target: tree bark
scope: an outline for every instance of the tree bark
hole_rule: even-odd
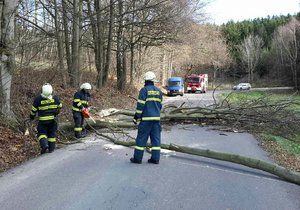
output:
[[[0,59],[1,81],[1,102],[2,100],[1,109],[1,113],[8,117],[13,117],[13,113],[11,109],[11,91],[12,75],[14,71],[15,67],[15,57],[14,46],[15,48],[14,37],[15,30],[14,25],[16,8],[19,0],[0,0],[1,26],[1,43],[0,54],[1,58]]]
[[[112,40],[112,36],[114,21],[114,0],[110,0],[109,19],[108,39],[107,41],[106,54],[105,64],[103,74],[103,85],[106,85],[108,78],[108,74],[110,66],[111,60],[111,56]]]
[[[134,62],[134,45],[135,44],[131,43],[130,48],[130,85],[134,84],[133,83],[133,78],[134,76],[133,77],[134,71],[134,67],[135,69]]]
[[[134,26],[135,28],[134,24],[131,25],[130,38],[130,85],[134,84],[133,83],[133,81],[134,75],[133,77],[135,67],[134,64],[134,55],[135,57],[134,50],[135,46],[134,33]],[[133,4],[132,7],[132,20],[131,20],[133,24],[135,21],[135,9],[136,9],[135,5],[135,1],[133,1],[132,4]]]
[[[61,25],[59,21],[59,13],[58,9],[57,0],[54,0],[55,14],[55,31],[57,42],[58,60],[58,62],[59,70],[62,75],[63,82],[63,86],[66,87],[67,85],[67,76],[64,67],[64,56],[63,43],[63,39],[61,31]]]
[[[72,50],[72,57],[71,55],[72,61],[72,66],[71,81],[71,85],[74,87],[78,87],[79,85],[79,76],[80,78],[79,72],[80,48],[79,44],[80,38],[80,1],[82,0],[73,0],[73,23]]]
[[[64,33],[65,49],[67,65],[67,70],[69,78],[71,78],[72,70],[72,62],[70,48],[69,28],[68,24],[67,9],[68,7],[67,0],[62,0],[62,5],[63,19]]]
[[[95,40],[94,41],[97,46],[98,53],[97,54],[98,65],[97,68],[98,75],[97,76],[97,87],[100,88],[102,87],[103,83],[103,33],[101,19],[101,1],[99,0],[95,0],[95,5],[97,21],[97,39]]]
[[[124,65],[124,60],[125,62],[126,58],[124,58],[125,55],[124,48],[123,21],[123,2],[122,0],[118,0],[118,16],[119,16],[118,20],[117,39],[117,50],[116,54],[117,70],[117,89],[121,91],[125,89],[125,85],[126,79],[124,82],[124,78],[126,78],[126,73],[124,70],[125,70]]]

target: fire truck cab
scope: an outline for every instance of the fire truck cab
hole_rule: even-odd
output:
[[[186,89],[188,93],[196,93],[197,91],[201,93],[205,93],[207,91],[208,83],[208,74],[203,74],[195,75],[197,74],[193,74],[186,77]]]

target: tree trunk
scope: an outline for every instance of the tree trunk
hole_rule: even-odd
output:
[[[131,31],[130,36],[130,85],[134,84],[133,83],[133,79],[134,69],[135,68],[134,63],[134,49],[135,45],[134,32],[134,25],[133,23],[131,26],[130,33]],[[135,21],[135,11],[136,7],[135,5],[135,1],[133,1],[132,4],[132,8],[131,8],[133,12],[132,13],[132,20],[131,18],[132,23],[136,22]]]
[[[82,0],[73,0],[73,23],[72,50],[72,57],[71,55],[72,61],[72,69],[71,78],[71,85],[74,87],[78,87],[79,85],[79,76],[80,78],[79,72],[79,68],[80,52],[79,48],[80,34],[80,13],[79,15],[80,1]]]
[[[162,86],[166,85],[165,84],[166,76],[165,70],[166,72],[165,66],[166,54],[165,56],[165,51],[164,49],[162,54],[161,61],[161,74],[160,78],[161,82],[160,80]]]
[[[69,77],[70,78],[71,78],[72,70],[72,62],[70,48],[70,43],[69,32],[68,23],[67,10],[68,6],[67,4],[67,0],[62,0],[62,4],[63,20],[64,30],[65,48],[66,56],[67,66],[67,70]]]
[[[92,70],[92,64],[91,57],[90,48],[87,48],[87,59],[89,71],[91,74]]]
[[[118,10],[119,14],[117,36],[117,50],[116,54],[117,70],[117,86],[118,90],[122,91],[125,88],[124,77],[126,78],[126,75],[123,75],[127,72],[124,72],[124,54],[124,46],[123,27],[123,4],[122,0],[118,0]]]
[[[134,64],[134,47],[133,43],[131,43],[130,50],[130,85],[134,84],[133,83],[133,78],[134,76],[133,77],[134,71],[134,67],[135,69]]]
[[[1,39],[2,45],[0,49],[1,56],[0,59],[1,83],[1,102],[2,100],[1,109],[1,113],[8,117],[14,117],[11,108],[11,89],[12,75],[14,71],[15,67],[14,36],[14,29],[15,13],[18,2],[18,0],[0,0],[1,26]]]
[[[61,25],[59,21],[59,13],[58,11],[57,0],[54,0],[55,14],[55,31],[57,42],[58,60],[58,62],[59,70],[62,75],[63,82],[63,86],[66,87],[67,85],[67,76],[64,67],[64,56],[63,43],[63,39],[61,31]]]
[[[230,162],[261,170],[275,175],[289,182],[294,183],[300,185],[300,173],[293,171],[287,169],[276,164],[253,158],[239,155],[214,151],[207,149],[201,149],[172,144],[169,145],[165,144],[161,144],[162,149],[170,150],[182,153],[204,157],[218,160]],[[90,128],[98,135],[107,139],[113,143],[118,145],[122,145],[127,147],[131,147],[136,145],[136,141],[122,141],[114,139],[114,138],[101,133],[94,128],[89,122],[87,122]],[[103,128],[104,127],[114,128],[110,124],[106,124],[106,122],[98,121],[97,124],[101,124]],[[116,124],[115,128],[125,127],[129,127],[129,124],[124,124],[124,127],[120,122]],[[63,125],[64,130],[71,130],[72,126],[70,124],[66,125],[67,124]],[[151,148],[151,144],[147,144],[147,147]]]
[[[98,72],[99,66],[98,53],[99,53],[97,41],[98,37],[97,31],[96,20],[95,20],[91,5],[91,0],[87,0],[88,14],[89,18],[90,17],[92,32],[93,41],[94,49],[94,55],[95,65]]]
[[[110,7],[109,12],[110,10],[109,19],[109,23],[108,36],[106,52],[106,57],[104,69],[103,74],[103,85],[106,85],[108,78],[108,74],[110,66],[111,59],[111,55],[112,39],[112,35],[114,19],[114,0],[110,0]]]
[[[98,74],[97,77],[97,87],[100,88],[102,87],[103,83],[103,44],[103,33],[101,19],[101,1],[99,0],[95,0],[95,5],[97,21],[97,39],[93,41],[96,43],[98,52],[97,55],[98,64],[97,69]]]

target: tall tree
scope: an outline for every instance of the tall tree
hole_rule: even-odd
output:
[[[69,30],[69,26],[68,21],[69,23],[68,16],[68,5],[69,5],[67,0],[62,0],[62,14],[64,33],[64,38],[65,50],[67,65],[67,71],[70,78],[71,78],[72,70],[72,60],[71,56],[70,39]]]
[[[295,89],[299,89],[298,78],[298,74],[299,74],[297,66],[297,62],[299,58],[298,54],[300,49],[300,23],[296,18],[292,18],[290,22],[287,24],[283,26],[279,27],[275,35],[275,39],[277,40],[279,48],[281,48],[283,53],[284,53],[284,56],[288,62],[292,75]]]
[[[258,36],[251,35],[246,38],[240,47],[242,58],[243,63],[245,64],[247,69],[248,75],[248,82],[253,82],[253,75],[260,61],[261,56],[262,52],[263,42],[262,38]]]
[[[108,29],[108,33],[106,49],[106,54],[104,66],[103,75],[103,85],[105,85],[107,83],[109,70],[111,61],[111,52],[113,39],[113,35],[114,17],[114,8],[115,2],[114,0],[110,0],[109,4],[109,18]]]
[[[54,6],[55,14],[54,12],[55,28],[55,32],[57,43],[57,48],[58,62],[58,66],[62,76],[64,85],[65,87],[67,84],[67,75],[64,68],[64,56],[63,39],[61,25],[59,12],[57,0],[54,0]]]
[[[73,0],[73,22],[72,41],[72,56],[71,54],[72,62],[72,66],[71,81],[71,85],[74,87],[78,87],[79,83],[80,71],[80,28],[81,20],[80,22],[82,4],[82,0]]]
[[[124,26],[123,28],[124,20],[124,13],[123,15],[124,9],[124,3],[122,0],[118,0],[118,5],[117,32],[116,44],[117,46],[116,55],[116,59],[117,79],[117,86],[120,91],[124,90],[126,83],[126,66],[123,65],[126,64],[125,52],[124,47],[125,49],[124,42]]]
[[[15,19],[16,9],[18,4],[18,0],[0,0],[0,18],[1,24],[0,22],[1,27],[0,38],[1,42],[0,51],[0,60],[1,82],[1,100],[2,102],[1,113],[9,117],[13,116],[11,108],[11,89],[12,75],[14,71],[15,67],[15,45],[14,41],[15,29]]]

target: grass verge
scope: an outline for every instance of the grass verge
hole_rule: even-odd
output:
[[[294,124],[296,129],[291,129],[287,130],[286,128],[279,126],[270,126],[266,127],[254,124],[249,131],[253,133],[259,140],[261,145],[270,155],[273,158],[280,164],[293,170],[300,171],[300,141],[299,126],[295,120]],[[300,119],[300,95],[295,94],[291,93],[279,93],[259,91],[241,91],[239,92],[235,92],[227,93],[222,95],[220,100],[225,99],[231,106],[238,107],[247,107],[247,104],[251,104],[254,101],[264,100],[265,106],[272,105],[269,109],[274,109],[274,112],[279,111],[277,112],[284,111],[281,113],[285,113],[288,115],[279,115],[279,121],[286,122],[291,119],[290,116],[294,116],[293,120]],[[280,107],[282,108],[273,107],[278,104],[288,104]]]

